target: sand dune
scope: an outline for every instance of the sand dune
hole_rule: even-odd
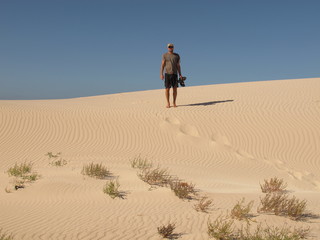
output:
[[[178,88],[178,108],[165,109],[164,90],[155,90],[69,99],[49,100],[0,100],[0,229],[15,235],[16,239],[161,239],[157,232],[157,227],[170,221],[175,221],[177,226],[176,232],[182,234],[180,239],[207,239],[207,221],[232,208],[239,199],[254,200],[254,214],[262,194],[258,183],[275,176],[286,180],[290,193],[308,201],[308,209],[315,214],[320,214],[320,78],[224,84]],[[136,170],[130,167],[130,159],[140,155],[168,169],[172,174],[195,184],[197,189],[214,200],[215,210],[208,214],[196,212],[193,208],[194,200],[184,201],[176,197],[168,188],[160,187],[150,191],[148,185],[137,177]],[[114,176],[118,176],[121,189],[127,193],[125,199],[112,199],[101,190],[107,181],[84,177],[81,173],[83,164],[91,162],[102,163],[108,167]],[[11,179],[6,171],[15,164],[30,160],[42,178],[22,189],[8,193],[4,190],[12,188]],[[320,218],[299,222],[273,215],[259,214],[254,220],[277,225],[310,226],[312,239],[320,239]],[[50,166],[46,156],[48,152],[62,152],[62,157],[68,161],[67,165],[60,167]]]

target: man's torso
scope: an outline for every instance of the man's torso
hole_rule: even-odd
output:
[[[179,63],[180,59],[180,58],[179,54],[175,53],[166,53],[162,55],[162,60],[166,61],[165,62],[165,67],[167,75],[168,74],[177,74],[178,69],[177,68],[177,64]]]

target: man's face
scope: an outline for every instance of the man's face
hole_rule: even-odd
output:
[[[173,52],[174,48],[173,46],[169,46],[168,49],[169,52]]]

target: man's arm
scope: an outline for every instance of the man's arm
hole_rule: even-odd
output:
[[[177,64],[177,69],[180,77],[182,77],[181,71],[180,60]]]
[[[164,80],[162,79],[164,79],[163,73],[165,64],[165,60],[162,60],[160,72],[160,79]]]

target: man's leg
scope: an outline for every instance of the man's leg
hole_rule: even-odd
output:
[[[174,87],[173,90],[173,106],[176,107],[177,107],[176,103],[177,93],[177,87]]]
[[[169,108],[170,108],[169,94],[170,88],[166,88],[165,90],[165,94],[167,102],[167,103],[166,107]]]

